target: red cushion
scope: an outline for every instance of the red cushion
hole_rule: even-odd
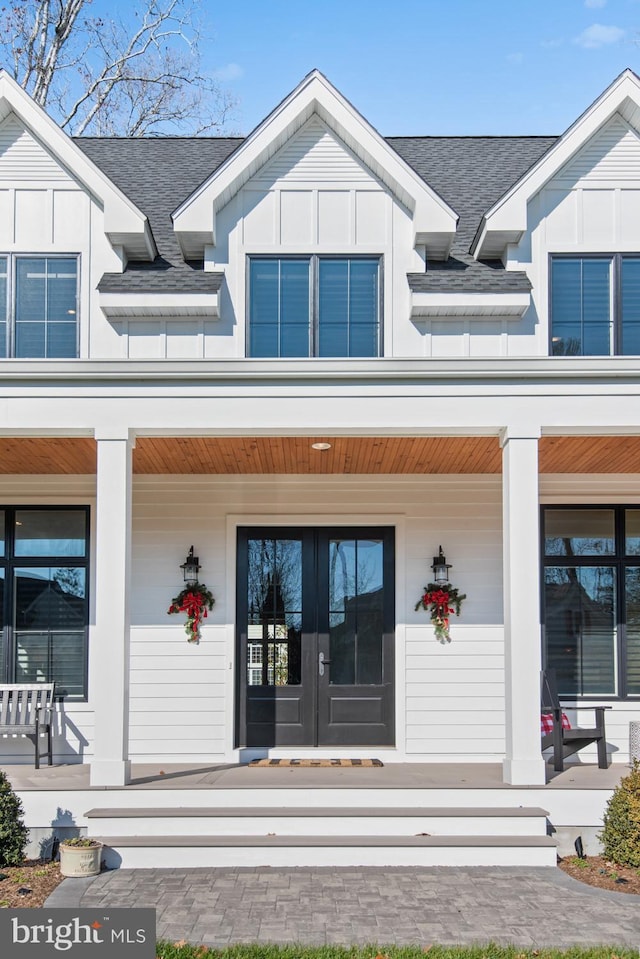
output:
[[[543,713],[541,716],[541,735],[545,735],[551,733],[553,730],[553,713]],[[570,721],[564,712],[562,714],[562,727],[565,729],[571,729]]]

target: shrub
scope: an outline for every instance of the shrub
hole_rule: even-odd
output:
[[[68,847],[81,848],[94,848],[101,845],[99,841],[89,837],[79,836],[81,837],[72,837],[63,839],[60,844]]]
[[[604,855],[614,863],[640,867],[640,761],[634,760],[630,774],[621,779],[608,802],[603,819],[604,827],[599,836],[603,844]]]
[[[20,800],[13,790],[5,774],[0,770],[0,866],[20,865],[24,861],[28,835],[28,831],[23,821],[23,808]]]

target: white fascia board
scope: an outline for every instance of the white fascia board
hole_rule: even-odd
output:
[[[436,316],[461,316],[482,318],[488,316],[508,316],[521,317],[529,307],[531,298],[529,292],[515,293],[474,293],[412,292],[411,314],[413,318]]]
[[[4,69],[0,69],[0,121],[10,113],[14,113],[55,158],[98,200],[104,211],[105,232],[114,243],[121,242],[123,238],[129,242],[139,258],[141,249],[148,260],[153,260],[157,253],[147,218],[86,155],[60,127],[29,96]]]
[[[247,138],[239,148],[185,201],[173,213],[174,228],[183,248],[189,248],[188,234],[208,235],[210,243],[215,243],[215,214],[315,112],[372,171],[413,215],[415,235],[428,238],[433,234],[437,235],[439,248],[443,247],[441,235],[454,236],[458,217],[448,204],[419,177],[320,72],[314,70]]]
[[[173,293],[105,293],[99,293],[99,305],[106,316],[113,318],[133,317],[142,318],[193,316],[207,317],[211,319],[219,317],[219,300],[218,293],[191,293],[187,294]]]
[[[478,259],[495,254],[492,234],[503,234],[507,237],[520,236],[527,230],[527,204],[617,111],[629,114],[629,104],[640,106],[640,78],[627,68],[568,129],[551,149],[485,214],[481,231],[471,250]]]

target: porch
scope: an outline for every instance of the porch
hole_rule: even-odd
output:
[[[87,701],[67,702],[58,745],[71,744],[57,758],[93,759],[93,785],[117,786],[128,781],[128,765],[151,761],[166,764],[182,758],[235,762],[239,754],[234,737],[236,583],[237,528],[250,523],[319,526],[350,520],[394,526],[398,542],[396,644],[397,694],[395,767],[414,756],[417,768],[426,756],[498,771],[515,785],[543,784],[545,775],[539,752],[539,628],[537,592],[529,587],[539,577],[537,512],[540,502],[590,501],[594,498],[621,499],[640,471],[640,438],[634,436],[555,435],[507,428],[489,435],[278,435],[151,435],[151,431],[95,431],[95,437],[4,437],[2,467],[9,502],[41,502],[41,489],[65,490],[66,501],[90,503],[95,527],[89,629]],[[455,578],[470,595],[451,647],[436,645],[426,621],[410,612],[428,573],[430,545],[443,540],[455,563]],[[216,591],[216,609],[204,629],[201,647],[185,647],[182,630],[166,618],[167,599],[174,591],[178,563],[193,540],[203,560],[204,577]],[[612,754],[623,752],[630,718],[636,718],[636,702],[627,702],[613,712],[607,726]],[[330,450],[312,450],[317,440],[330,444]],[[502,768],[492,760],[506,756]]]
[[[310,865],[555,865],[556,855],[573,854],[575,839],[580,836],[587,853],[595,853],[604,807],[616,784],[629,768],[623,763],[602,770],[591,764],[574,764],[558,774],[546,765],[547,782],[540,786],[512,786],[503,781],[502,763],[392,763],[379,767],[258,767],[224,764],[133,764],[130,783],[121,787],[91,786],[89,764],[61,765],[35,771],[22,765],[3,767],[24,805],[34,855],[51,845],[51,839],[89,833],[105,843],[105,863],[111,867]]]

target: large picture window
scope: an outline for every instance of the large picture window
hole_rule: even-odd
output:
[[[263,257],[249,257],[248,356],[255,357],[373,357],[381,355],[380,292],[380,259],[367,257],[306,256],[281,258]]]
[[[542,517],[543,551],[543,613],[545,646],[544,651],[545,665],[556,670],[560,694],[568,696],[617,697],[640,697],[640,509],[628,507],[562,507],[543,507]]]
[[[551,285],[551,353],[558,356],[640,355],[640,256],[614,255],[597,256],[552,256],[550,269]]]
[[[73,358],[78,356],[77,302],[78,298],[78,261],[76,257],[53,257],[8,255],[0,257],[0,357],[33,358]]]
[[[84,508],[13,508],[0,509],[0,609],[2,613],[2,643],[0,647],[0,682],[56,682],[56,694],[70,700],[86,698],[88,608],[88,510]]]

